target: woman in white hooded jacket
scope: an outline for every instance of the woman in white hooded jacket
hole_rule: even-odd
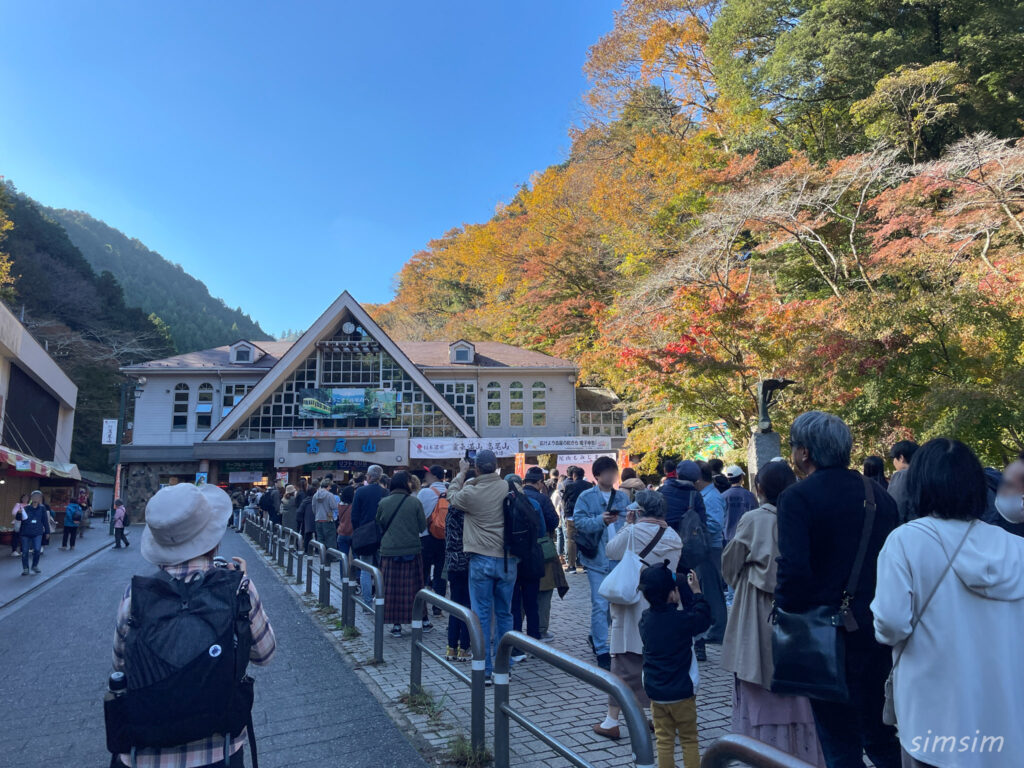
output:
[[[1024,540],[979,520],[986,507],[986,486],[980,462],[962,442],[942,438],[930,441],[916,453],[908,471],[908,500],[915,519],[891,532],[878,558],[876,594],[871,606],[877,640],[893,647],[893,698],[905,766],[935,766],[939,768],[1019,768],[1024,762],[1024,706],[1020,694],[1020,681],[1024,679],[1024,653],[1020,650],[1024,629]]]

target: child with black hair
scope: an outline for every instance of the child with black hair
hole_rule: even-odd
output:
[[[646,569],[641,576],[640,588],[651,607],[643,613],[639,629],[644,646],[643,675],[644,688],[650,699],[658,756],[658,768],[674,768],[676,734],[682,745],[685,768],[699,768],[700,760],[694,685],[696,681],[691,675],[693,637],[707,631],[711,623],[710,606],[701,593],[700,583],[694,571],[689,571],[686,578],[686,588],[681,590],[666,563]]]

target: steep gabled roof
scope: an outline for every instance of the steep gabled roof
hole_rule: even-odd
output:
[[[278,360],[275,364],[232,410],[207,436],[206,442],[222,441],[234,430],[241,426],[306,358],[315,353],[317,342],[327,339],[347,312],[395,361],[421,389],[427,398],[466,436],[478,436],[474,430],[440,394],[408,356],[373,320],[353,297],[346,290]]]

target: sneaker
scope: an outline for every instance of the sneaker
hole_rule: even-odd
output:
[[[457,659],[460,662],[467,662],[472,661],[472,654],[470,650],[466,649],[459,649]]]
[[[365,615],[373,615],[374,611],[364,606],[362,608],[362,613]]]
[[[35,574],[40,574],[41,572],[41,570],[37,567],[33,567],[31,571]]]
[[[58,550],[62,551],[66,551],[67,549],[67,547],[62,546],[58,548],[60,549]]]
[[[10,555],[12,557],[19,557],[22,555],[21,554],[15,551],[12,551]]]
[[[517,650],[511,654],[510,659],[513,664],[519,663],[525,661],[527,657],[527,653]]]
[[[459,653],[455,648],[448,646],[446,650],[446,654],[445,657],[447,661],[457,661]]]
[[[433,630],[433,624],[428,620],[424,620],[422,625],[422,629],[425,633]]]
[[[435,617],[440,617],[442,614],[442,610],[438,607],[433,605],[432,610],[432,615]]]
[[[540,640],[544,642],[549,642],[554,639],[554,635],[549,632],[545,632],[541,635]]]
[[[31,573],[30,572],[28,568],[24,568],[22,572],[22,576],[27,576]]]
[[[565,565],[564,570],[569,573],[574,573],[576,572],[576,568],[574,566]]]
[[[402,636],[401,625],[394,625],[390,631],[390,635],[394,638],[401,638]]]

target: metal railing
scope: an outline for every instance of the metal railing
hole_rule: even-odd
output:
[[[655,762],[653,745],[646,717],[631,689],[618,677],[609,672],[568,655],[522,633],[513,631],[504,634],[498,644],[494,665],[494,768],[510,768],[510,720],[514,720],[525,729],[574,765],[584,768],[591,768],[591,764],[571,749],[549,734],[523,714],[512,708],[509,701],[511,654],[514,647],[532,654],[538,659],[614,697],[625,717],[630,737],[635,768],[653,768]]]
[[[327,561],[325,545],[315,539],[311,539],[308,546],[319,554],[321,564],[318,595],[318,602],[322,605],[329,605],[330,583],[326,580],[329,575],[329,567],[325,565]],[[306,571],[305,594],[312,595],[313,556],[311,554],[306,562]],[[323,572],[327,570],[326,574]]]
[[[357,604],[372,613],[374,618],[374,662],[378,664],[383,663],[384,633],[385,629],[384,620],[384,588],[382,571],[378,567],[357,558],[351,558],[345,578],[349,585],[348,595],[349,597],[348,614],[349,625],[354,627]],[[374,595],[372,604],[362,599],[360,581],[353,577],[353,573],[360,570],[368,572],[372,578]]]
[[[347,576],[349,569],[349,557],[336,548],[326,548],[326,562],[322,564],[320,575],[321,585],[320,591],[323,595],[323,584],[327,582],[327,605],[330,605],[330,587],[335,587],[341,591],[341,621],[343,626],[350,626],[349,612],[350,608],[350,592],[351,586]],[[341,582],[335,582],[331,577],[331,564],[335,561],[339,562],[341,567]]]
[[[716,739],[706,750],[701,761],[701,768],[726,768],[734,759],[744,764],[753,768],[814,768],[811,764],[769,745],[746,736],[731,734]]]
[[[477,615],[468,607],[459,604],[428,589],[421,589],[414,598],[412,610],[412,631],[410,681],[410,695],[422,694],[422,654],[426,653],[457,678],[471,687],[471,721],[470,734],[471,746],[474,752],[481,752],[484,748],[485,690],[485,638]],[[472,657],[470,677],[423,643],[422,616],[427,605],[436,606],[466,623],[469,632]]]

